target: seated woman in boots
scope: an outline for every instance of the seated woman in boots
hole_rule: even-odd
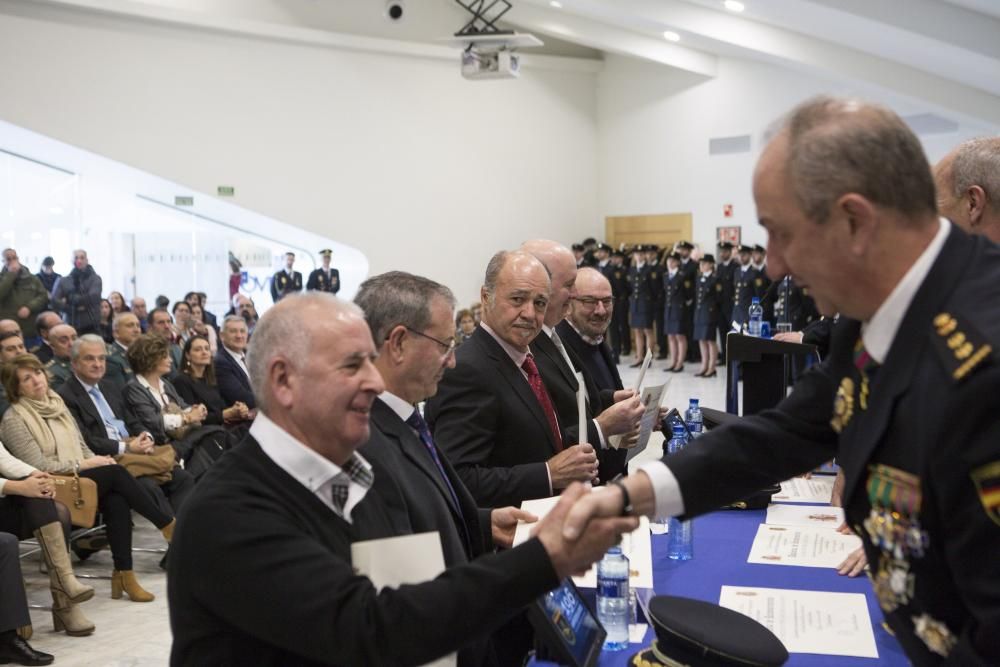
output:
[[[48,569],[53,606],[53,623],[56,631],[64,630],[71,636],[90,635],[96,628],[75,605],[94,597],[94,589],[79,582],[74,575],[66,546],[64,527],[57,509],[61,508],[68,526],[68,513],[63,506],[53,501],[54,487],[51,475],[40,471],[13,456],[0,443],[0,532],[13,534],[23,539],[32,534],[37,539]]]
[[[92,479],[97,484],[98,508],[103,514],[115,568],[112,577],[112,598],[119,599],[123,591],[134,601],[152,601],[154,596],[141,588],[133,573],[131,546],[132,538],[131,509],[135,511],[153,523],[169,542],[173,532],[174,517],[156,505],[150,495],[140,487],[136,480],[110,456],[95,456],[86,445],[75,420],[58,394],[49,388],[47,376],[40,362],[32,355],[20,355],[3,366],[0,377],[12,404],[0,423],[0,439],[13,455],[37,469],[51,473],[71,473],[77,469],[81,477]]]

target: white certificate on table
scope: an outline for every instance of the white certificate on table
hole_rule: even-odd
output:
[[[872,658],[879,658],[865,596],[859,593],[843,593],[729,586],[722,586],[719,601],[720,606],[739,612],[761,623],[775,634],[790,653],[805,653]]]
[[[854,535],[844,535],[828,528],[781,526],[761,524],[753,541],[747,561],[754,564],[764,564],[835,568],[841,564],[847,555],[861,546],[861,539]]]
[[[630,587],[638,589],[643,588],[653,589],[651,541],[648,518],[640,517],[639,527],[633,532],[622,535],[621,547],[624,555],[630,560]],[[558,496],[521,502],[521,509],[535,515],[541,520],[558,502]],[[596,563],[583,575],[572,578],[577,587],[596,588]],[[520,522],[516,528],[513,544],[517,545],[525,541],[530,537],[530,533],[536,524],[531,524]],[[596,487],[592,493],[606,493],[605,487]]]
[[[767,507],[766,523],[770,525],[825,527],[836,530],[844,523],[844,512],[842,508],[836,507],[819,507],[808,505],[784,504],[772,504]]]
[[[820,475],[813,475],[810,479],[794,478],[781,483],[781,491],[772,495],[772,502],[811,503],[818,503],[829,504],[832,496],[834,476]]]

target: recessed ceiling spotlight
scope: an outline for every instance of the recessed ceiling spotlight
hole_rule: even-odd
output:
[[[549,4],[550,4],[550,6],[557,9],[561,9],[563,7],[562,3],[557,0],[551,0]]]
[[[727,10],[738,13],[744,11],[745,5],[737,0],[725,0],[723,4]]]
[[[680,41],[681,37],[677,32],[671,31],[663,31],[663,37],[667,40],[672,42],[676,42]]]

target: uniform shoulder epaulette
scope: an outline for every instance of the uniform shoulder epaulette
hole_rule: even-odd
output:
[[[684,287],[686,288],[690,288],[691,286],[691,281],[689,280],[685,280],[684,283]]]
[[[55,363],[56,359],[53,357],[43,365],[47,369],[52,367]]]
[[[958,313],[942,312],[933,318],[933,337],[934,345],[946,369],[955,382],[960,382],[979,366],[994,362],[994,351],[986,336],[982,335],[967,318]]]

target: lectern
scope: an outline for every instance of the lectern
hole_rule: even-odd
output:
[[[786,368],[786,359],[793,355],[816,353],[816,345],[784,342],[730,332],[727,337],[727,368],[726,411],[732,414],[750,415],[775,406],[786,396],[789,380]],[[739,411],[739,381],[741,370],[743,381],[743,411]]]

